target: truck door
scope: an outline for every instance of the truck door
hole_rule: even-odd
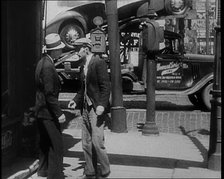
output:
[[[157,78],[156,89],[159,90],[172,90],[179,89],[183,75],[182,72],[182,63],[181,56],[177,55],[172,55],[168,54],[170,55],[161,55],[157,57]]]

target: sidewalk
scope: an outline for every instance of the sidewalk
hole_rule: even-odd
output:
[[[142,135],[141,129],[136,127],[143,115],[144,111],[137,111],[130,110],[127,117],[128,133],[114,133],[109,130],[105,130],[105,144],[109,157],[111,165],[111,174],[108,178],[221,178],[221,172],[207,169],[207,153],[209,141],[209,137],[198,137],[187,132],[182,134],[177,131],[176,133],[167,133],[171,131],[164,132],[157,121],[161,116],[165,116],[161,120],[167,119],[166,115],[158,113],[158,119],[155,119],[160,130],[160,134],[157,136],[146,136]],[[79,127],[79,123],[76,118],[76,122],[68,128],[63,131],[64,147],[64,173],[66,179],[74,179],[83,174],[84,158],[81,145],[81,130]],[[39,165],[35,164],[28,170],[26,170],[27,174],[31,174],[26,178],[33,179],[37,179],[36,173],[32,174]],[[16,179],[22,179],[26,175],[20,173]],[[172,121],[170,124],[174,125],[176,121]],[[9,179],[14,179],[16,175],[15,176]],[[183,119],[189,120],[187,117]],[[183,123],[183,127],[187,128]]]
[[[141,132],[135,131],[131,131],[127,133],[113,133],[106,129],[105,134],[106,141],[105,144],[111,164],[111,174],[108,178],[221,178],[221,172],[213,171],[206,168],[206,160],[201,152],[194,144],[188,136],[176,134],[161,133],[157,136],[143,136]],[[64,173],[67,179],[73,179],[83,174],[83,168],[84,160],[81,145],[81,130],[77,129],[66,129],[64,132],[65,151],[64,164]],[[36,173],[29,179],[37,179]]]

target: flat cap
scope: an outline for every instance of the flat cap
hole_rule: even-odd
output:
[[[78,46],[85,45],[91,48],[92,46],[92,41],[90,39],[86,38],[81,38],[77,39],[74,43],[74,45],[80,45]]]

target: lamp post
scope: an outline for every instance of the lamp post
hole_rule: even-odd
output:
[[[126,110],[123,106],[122,87],[120,56],[120,45],[118,27],[118,19],[117,4],[117,0],[105,0],[106,10],[107,19],[108,23],[108,32],[109,44],[110,66],[111,72],[112,94],[112,104],[111,111],[112,123],[112,127],[111,131],[114,132],[120,133],[125,132],[127,132],[126,115]]]
[[[221,65],[221,31],[220,16],[221,6],[220,8],[221,3],[220,0],[216,0],[216,5],[217,11],[216,9],[217,19],[217,25],[215,28],[216,33],[215,40],[215,51],[214,72],[214,78],[212,94],[211,107],[210,131],[210,139],[208,157],[208,167],[209,169],[221,171],[221,116]]]

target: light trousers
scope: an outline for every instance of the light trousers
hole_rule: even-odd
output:
[[[99,162],[100,165],[100,172],[102,175],[107,174],[110,170],[110,165],[108,156],[106,150],[104,146],[104,115],[98,116],[96,114],[93,108],[91,107],[88,109],[84,109],[83,114],[82,135],[82,145],[84,153],[84,155],[86,163],[85,167],[84,172],[87,175],[97,175],[99,171],[98,172],[97,166]]]

